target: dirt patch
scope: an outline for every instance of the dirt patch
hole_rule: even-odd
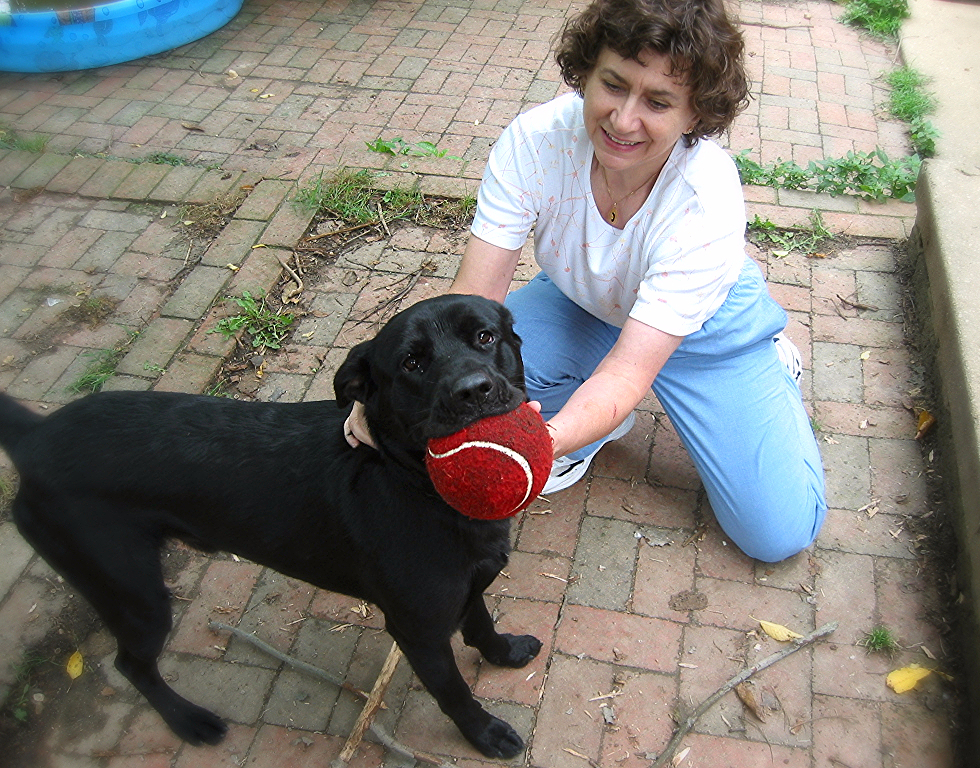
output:
[[[101,624],[96,614],[83,598],[68,593],[64,607],[54,620],[54,624],[43,640],[24,651],[17,667],[17,678],[0,710],[0,742],[5,764],[8,768],[44,768],[50,761],[47,737],[56,732],[73,740],[99,730],[103,725],[97,702],[116,694],[107,689],[100,675],[92,671],[88,662],[104,655],[114,647],[106,635],[99,631]],[[72,680],[66,671],[67,660],[76,651],[81,652],[87,666],[79,678]]]

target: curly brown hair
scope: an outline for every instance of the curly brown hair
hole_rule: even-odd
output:
[[[567,22],[557,38],[555,57],[565,82],[579,94],[583,94],[585,82],[593,70],[602,50],[608,48],[622,57],[640,62],[644,53],[654,52],[666,56],[670,64],[670,74],[680,78],[691,90],[692,106],[698,118],[693,130],[684,136],[687,145],[691,147],[699,138],[721,135],[748,104],[748,81],[744,66],[744,43],[741,32],[725,10],[725,0],[594,0],[585,10]]]

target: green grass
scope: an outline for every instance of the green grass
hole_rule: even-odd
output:
[[[83,392],[98,392],[115,373],[116,367],[122,355],[122,349],[104,349],[92,352],[83,353],[84,357],[92,358],[84,373],[66,388],[75,395]]]
[[[888,73],[885,78],[887,83],[891,88],[889,107],[891,114],[897,118],[907,122],[911,122],[917,119],[921,119],[932,113],[935,108],[935,99],[925,90],[928,80],[925,76],[908,66],[903,66]]]
[[[935,111],[936,103],[934,96],[927,90],[928,78],[910,67],[903,66],[888,73],[885,77],[886,82],[890,87],[888,110],[895,117],[909,124],[910,137],[915,150],[921,157],[932,157],[935,153],[935,141],[939,136],[938,132],[926,118]]]
[[[841,21],[847,24],[863,28],[876,37],[885,38],[895,38],[900,30],[902,22],[909,16],[908,0],[846,0]]]
[[[376,192],[373,186],[375,175],[369,170],[354,171],[347,169],[339,169],[331,178],[325,179],[322,173],[309,185],[298,190],[295,201],[308,209],[320,211],[327,211],[346,221],[364,223],[377,219],[377,209],[374,204]]]
[[[28,704],[34,671],[41,666],[52,662],[48,659],[34,652],[28,651],[19,663],[12,666],[15,674],[15,681],[11,687],[7,697],[3,703],[3,709],[7,710],[17,722],[24,723],[28,720],[29,714]]]
[[[874,628],[866,634],[860,644],[865,646],[869,652],[874,652],[891,654],[896,652],[900,647],[891,630],[885,626],[881,625]]]
[[[264,296],[254,296],[248,291],[243,291],[241,298],[232,296],[226,300],[236,303],[241,311],[236,315],[222,319],[210,333],[218,332],[227,337],[233,336],[243,330],[250,339],[254,348],[266,347],[272,349],[279,349],[288,335],[289,329],[296,317],[290,313],[277,313],[268,307]]]
[[[356,225],[378,222],[382,215],[386,222],[402,219],[412,219],[418,223],[436,226],[460,226],[472,218],[476,202],[472,195],[458,200],[443,198],[428,198],[416,187],[397,187],[387,190],[378,189],[376,185],[377,175],[371,170],[354,170],[343,168],[327,178],[321,173],[308,184],[298,190],[293,199],[297,204],[310,210],[328,213],[332,216]]]
[[[36,153],[41,153],[44,149],[49,139],[48,137],[38,136],[27,138],[22,137],[14,130],[0,123],[0,148],[18,150]]]

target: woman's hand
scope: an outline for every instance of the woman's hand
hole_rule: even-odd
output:
[[[355,448],[362,444],[378,449],[374,442],[367,424],[364,413],[364,405],[356,400],[353,404],[352,409],[344,424],[344,435],[346,440],[351,447]]]

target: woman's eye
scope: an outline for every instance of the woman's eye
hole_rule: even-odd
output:
[[[478,343],[483,346],[491,344],[495,341],[495,337],[493,333],[487,330],[483,330],[478,335]]]

